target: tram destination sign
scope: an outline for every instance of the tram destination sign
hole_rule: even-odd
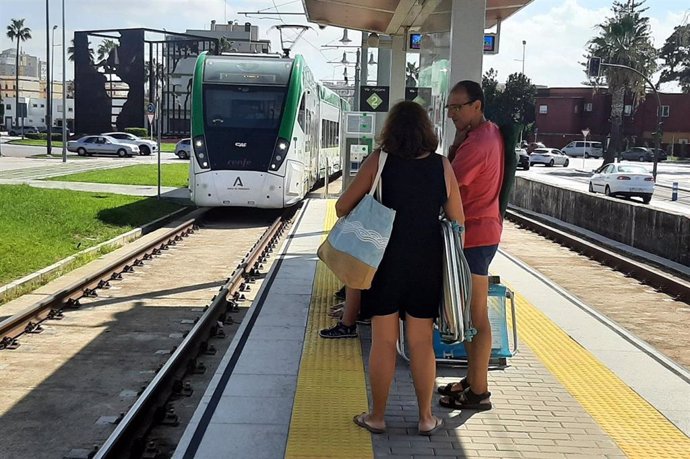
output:
[[[362,86],[360,92],[360,98],[359,103],[360,111],[365,112],[388,112],[389,108],[389,103],[390,95],[389,97],[390,88],[387,86]]]

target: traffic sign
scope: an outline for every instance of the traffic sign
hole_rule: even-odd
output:
[[[155,114],[156,110],[156,105],[153,103],[149,103],[147,106],[147,113],[151,114]]]
[[[155,115],[154,113],[147,113],[147,117],[150,125],[151,123],[152,125]]]
[[[589,135],[590,131],[589,129],[584,129],[580,132],[582,132],[583,136],[587,137]]]

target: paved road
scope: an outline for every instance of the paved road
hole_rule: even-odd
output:
[[[690,192],[680,190],[679,199],[675,202],[671,201],[671,191],[670,187],[673,182],[678,182],[681,188],[690,189],[690,164],[661,163],[658,165],[657,184],[650,206],[665,210],[690,214]],[[531,167],[529,171],[518,171],[518,175],[524,176],[560,186],[583,191],[588,191],[589,179],[592,175],[591,171],[602,165],[601,159],[586,159],[584,168],[582,158],[571,158],[569,168],[555,167],[549,168],[539,165]],[[643,165],[651,171],[653,163],[635,162],[631,164]]]

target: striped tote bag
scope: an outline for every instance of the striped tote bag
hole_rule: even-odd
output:
[[[396,211],[386,207],[373,196],[378,187],[380,200],[380,177],[388,154],[382,151],[379,156],[378,170],[370,190],[349,214],[339,219],[329,233],[327,238],[318,249],[318,256],[345,285],[351,288],[365,290],[370,288],[373,278],[382,259],[391,234]]]

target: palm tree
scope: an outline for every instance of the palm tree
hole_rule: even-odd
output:
[[[416,87],[419,77],[419,73],[420,69],[416,64],[411,62],[407,62],[406,67],[406,87]]]
[[[20,42],[33,38],[31,36],[31,29],[24,26],[25,18],[20,19],[12,19],[10,23],[7,27],[7,36],[11,41],[16,39],[17,43],[15,66],[15,125],[19,124],[18,120],[19,110],[19,68],[20,46]]]
[[[645,1],[626,0],[614,2],[612,7],[613,17],[607,18],[603,24],[598,25],[599,35],[588,42],[589,55],[602,58],[603,63],[619,64],[631,67],[646,75],[651,75],[656,68],[657,52],[652,43],[649,18],[641,16],[648,8],[641,8]],[[622,114],[624,109],[624,96],[628,89],[639,103],[645,96],[645,81],[637,74],[626,69],[602,66],[602,70],[612,97],[611,116],[611,142],[604,155],[604,162],[611,162],[620,151],[621,141]]]
[[[97,50],[97,56],[99,61],[103,61],[103,60],[108,58],[112,50],[118,47],[118,45],[116,41],[109,39],[105,39],[99,46]]]
[[[74,62],[74,56],[75,52],[74,39],[72,39],[71,42],[72,46],[67,47],[68,60],[72,62]],[[94,51],[91,47],[91,42],[88,42],[88,47],[90,64],[94,62]]]

